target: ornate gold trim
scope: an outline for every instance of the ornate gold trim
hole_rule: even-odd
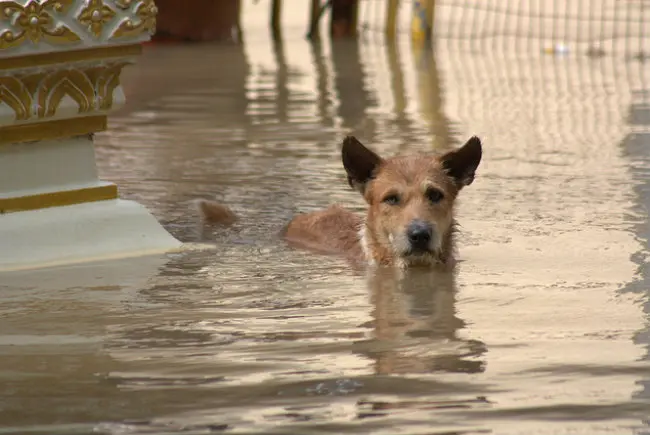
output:
[[[40,209],[85,203],[105,200],[118,199],[118,190],[116,184],[107,184],[105,185],[78,189],[46,193],[10,198],[0,198],[0,214],[6,213]]]
[[[78,114],[89,114],[95,111],[107,111],[112,108],[114,91],[120,84],[119,79],[122,68],[129,63],[125,61],[118,61],[107,65],[72,68],[66,66],[57,70],[48,70],[35,73],[15,73],[11,75],[0,76],[0,106],[4,103],[14,110],[16,121],[40,120],[55,116],[64,98],[68,95],[76,104]]]
[[[104,25],[110,22],[117,15],[111,8],[104,4],[103,0],[89,0],[87,5],[76,19],[82,24],[97,38],[101,35]]]
[[[0,144],[31,142],[52,139],[60,139],[103,131],[107,129],[107,117],[103,115],[101,116],[91,116],[46,122],[0,127]]]
[[[22,81],[10,76],[6,76],[4,77],[0,77],[0,103],[4,102],[8,106],[13,109],[16,115],[16,120],[24,120],[30,117],[30,111],[32,99],[32,95],[27,86],[28,80]]]
[[[142,53],[142,46],[139,44],[124,45],[77,50],[38,54],[34,54],[5,58],[0,58],[0,70],[25,68],[45,65],[83,61],[106,59],[117,57],[128,57],[137,56]]]
[[[4,1],[0,3],[0,22],[10,22],[18,31],[6,30],[0,34],[0,49],[12,48],[20,45],[27,40],[37,45],[42,39],[48,43],[58,45],[79,41],[82,39],[68,27],[54,19],[52,14],[63,15],[67,14],[75,0],[46,0],[42,2],[35,0],[30,0],[24,5],[11,1]]]
[[[137,22],[130,18],[123,21],[117,28],[110,37],[111,40],[130,37],[135,37],[147,32],[151,35],[155,34],[156,24],[156,18],[158,10],[153,0],[142,0],[135,8],[135,14]],[[116,5],[122,9],[126,9],[130,7],[132,0],[116,0]]]
[[[6,50],[15,54],[28,52],[55,51],[85,47],[106,45],[115,41],[130,42],[143,42],[155,31],[157,8],[153,0],[0,0],[0,21],[3,25],[0,31],[0,52]]]
[[[136,0],[115,0],[115,3],[117,7],[124,10],[129,9]]]

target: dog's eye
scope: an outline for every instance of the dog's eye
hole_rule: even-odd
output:
[[[425,195],[429,201],[433,203],[437,203],[441,201],[443,199],[444,195],[440,190],[431,188],[427,190]]]
[[[384,198],[382,201],[383,202],[390,205],[395,205],[399,204],[400,200],[400,197],[396,194],[390,194],[385,197]]]

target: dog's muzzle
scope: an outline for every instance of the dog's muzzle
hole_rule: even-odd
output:
[[[429,223],[421,220],[414,220],[407,226],[406,233],[409,244],[409,249],[410,253],[417,254],[429,253],[432,252],[433,226]]]

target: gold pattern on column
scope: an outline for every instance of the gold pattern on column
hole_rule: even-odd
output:
[[[0,34],[0,49],[10,48],[22,44],[26,39],[36,44],[43,40],[52,44],[64,44],[79,41],[80,37],[69,28],[62,24],[57,24],[52,17],[52,12],[64,15],[73,4],[73,0],[48,0],[41,2],[34,0],[30,0],[24,5],[14,2],[2,2],[0,9],[0,21],[11,23],[18,31],[6,30]]]
[[[42,81],[39,87],[38,98],[38,117],[53,117],[62,100],[66,96],[70,97],[78,104],[78,113],[85,113],[91,111],[93,107],[94,88],[88,77],[83,73],[77,70],[61,70],[48,74]]]
[[[111,36],[111,39],[116,39],[124,37],[132,37],[137,36],[145,32],[149,32],[151,34],[155,34],[156,18],[158,11],[153,0],[142,0],[135,8],[135,14],[139,20],[136,23],[131,19],[127,19],[121,23]],[[130,0],[118,0],[116,4],[120,7],[125,8],[132,3]]]
[[[108,111],[113,107],[115,90],[120,86],[120,75],[123,68],[131,62],[119,61],[97,66],[92,66],[84,68],[67,68],[29,73],[16,73],[9,75],[0,75],[0,107],[6,105],[14,112],[16,121],[30,121],[43,120],[56,116],[59,109],[65,97],[69,97],[76,105],[78,114],[91,114]]]
[[[131,7],[131,5],[136,1],[134,0],[115,0],[115,3],[118,8],[123,9],[127,9]]]
[[[101,35],[104,25],[112,20],[116,15],[114,11],[104,4],[103,0],[89,0],[88,4],[81,12],[77,20],[83,25],[87,27],[89,31],[97,37]]]
[[[32,142],[45,140],[62,139],[77,136],[81,136],[105,130],[107,125],[106,115],[94,115],[75,118],[52,120],[47,121],[14,125],[0,126],[0,146],[6,144]]]
[[[104,68],[96,68],[92,69],[87,72],[88,76],[94,85],[96,96],[96,109],[101,110],[109,110],[113,104],[113,97],[115,89],[120,85],[120,76],[122,69],[129,63],[123,62]]]
[[[32,98],[31,94],[23,82],[16,77],[8,76],[0,77],[0,104],[5,103],[15,112],[15,120],[27,120],[30,116],[30,110],[32,102]]]

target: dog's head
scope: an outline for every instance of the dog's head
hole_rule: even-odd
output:
[[[453,228],[453,206],[459,190],[472,183],[482,155],[481,140],[477,137],[472,137],[460,148],[440,156],[421,154],[383,159],[352,136],[348,136],[343,142],[342,159],[350,185],[361,193],[369,205],[363,242],[371,257],[388,257],[392,261],[405,266],[430,265],[444,259]]]

